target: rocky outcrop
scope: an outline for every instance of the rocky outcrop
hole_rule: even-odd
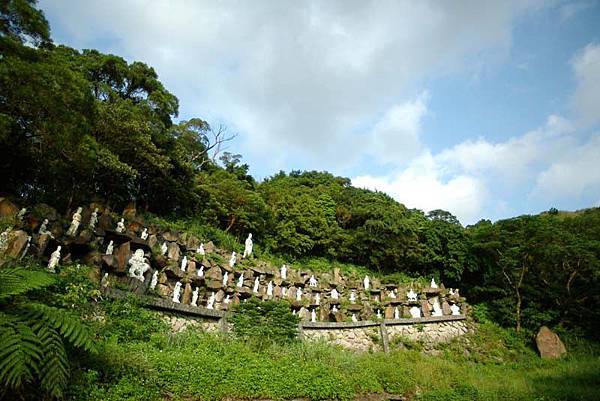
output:
[[[555,359],[564,356],[567,352],[566,348],[563,343],[560,339],[558,335],[546,326],[542,326],[538,332],[536,336],[536,344],[541,357],[545,359]]]

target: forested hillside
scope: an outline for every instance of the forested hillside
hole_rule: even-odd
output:
[[[0,194],[29,204],[46,202],[69,214],[77,205],[99,199],[118,211],[133,201],[138,208],[169,219],[188,219],[229,232],[240,239],[252,231],[260,252],[298,260],[317,257],[366,266],[375,271],[437,277],[448,286],[460,288],[481,315],[507,326],[535,330],[542,324],[580,331],[589,336],[598,336],[600,316],[600,209],[592,209],[566,215],[555,210],[535,216],[523,216],[497,222],[483,221],[465,228],[451,213],[439,209],[428,213],[408,208],[386,195],[353,187],[349,179],[322,172],[280,172],[259,183],[248,172],[250,167],[242,162],[241,156],[220,151],[234,135],[223,127],[213,127],[201,117],[178,121],[178,98],[166,89],[151,66],[94,50],[77,50],[53,43],[47,21],[32,1],[7,1],[0,6]]]

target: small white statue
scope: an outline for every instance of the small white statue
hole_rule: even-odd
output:
[[[370,286],[370,280],[368,275],[366,275],[363,281],[364,287],[365,290],[369,290]]]
[[[158,271],[154,271],[153,275],[152,276],[150,285],[150,289],[153,290],[155,289],[158,282]]]
[[[201,256],[205,256],[205,251],[203,243],[202,242],[198,248],[197,247],[196,253],[200,254]]]
[[[166,242],[166,241],[162,243],[161,248],[161,255],[165,255],[166,254],[168,250],[168,246]]]
[[[180,299],[181,287],[182,286],[181,282],[177,282],[175,285],[173,293],[172,300],[175,303],[180,303]]]
[[[105,254],[108,255],[112,255],[114,250],[114,243],[111,239],[107,247]]]
[[[454,296],[455,294],[454,295],[454,291],[451,287],[449,290],[449,294],[450,296]]]
[[[393,289],[392,290],[388,292],[388,297],[391,299],[395,299],[397,298],[396,291],[397,290]]]
[[[145,279],[143,274],[150,269],[150,265],[146,261],[143,249],[137,249],[134,253],[134,255],[130,258],[129,263],[131,267],[129,269],[129,276],[137,279],[143,283]]]
[[[224,287],[226,287],[228,282],[228,272],[226,271],[224,275],[223,274],[222,285]]]
[[[379,309],[377,309],[377,316],[376,314],[377,319],[382,319],[381,310]]]
[[[236,251],[232,252],[229,262],[229,266],[232,268],[234,267],[237,260]]]
[[[267,290],[266,292],[267,296],[272,297],[273,295],[273,285],[272,281],[269,281],[267,286]]]
[[[197,301],[199,296],[198,291],[199,293],[199,289],[200,288],[196,287],[192,294],[192,296],[191,305],[196,306],[197,306]]]
[[[395,307],[394,310],[394,319],[400,319],[400,312],[398,307]]]
[[[285,264],[281,266],[280,273],[282,279],[285,280],[287,279],[287,267]]]
[[[108,273],[104,273],[103,278],[101,280],[101,287],[105,288],[108,287],[109,283],[109,275]]]
[[[421,316],[421,310],[419,307],[415,306],[411,307],[413,308],[410,308],[409,312],[412,318],[420,318]]]
[[[356,316],[357,315],[353,313],[352,316],[352,322],[358,322],[358,320]]]
[[[297,311],[296,313],[296,310],[292,310],[292,314],[295,315],[296,315]]]
[[[356,294],[354,288],[351,292],[351,293],[349,298],[350,302],[354,303],[356,300]]]
[[[336,288],[335,288],[331,290],[331,298],[337,300],[339,299],[339,293]]]
[[[316,322],[316,312],[314,308],[311,311],[311,322]]]
[[[253,292],[256,293],[260,292],[259,291],[260,282],[259,281],[259,277],[256,277],[255,281],[254,282]]]
[[[20,259],[24,258],[27,254],[29,250],[30,249],[32,236],[28,236],[27,238],[27,242],[23,252],[22,253],[19,259]]]
[[[124,222],[124,218],[121,218],[119,222],[117,224],[116,230],[114,230],[118,233],[124,233],[126,230]]]
[[[204,266],[201,265],[200,268],[197,273],[197,276],[201,278],[204,277]]]
[[[338,312],[338,310],[337,305],[333,305],[332,309],[332,313],[334,313],[334,314]]]
[[[458,298],[460,297],[459,291],[458,287],[456,290],[455,288],[454,295],[454,296]]]
[[[47,266],[48,270],[52,273],[56,273],[56,266],[58,266],[60,260],[61,254],[61,246],[59,245],[56,250],[52,253]]]
[[[450,306],[451,314],[456,316],[461,314],[460,312],[460,308],[457,304],[453,304]]]
[[[231,296],[228,294],[224,300],[224,304],[229,304],[231,301]]]
[[[437,298],[434,301],[433,306],[433,310],[431,316],[437,317],[442,316],[443,316],[443,312],[441,307]]]
[[[242,258],[250,257],[252,253],[253,247],[252,235],[253,234],[249,233],[247,238],[245,242],[245,247],[244,252]]]
[[[39,229],[38,233],[41,235],[46,234],[50,234],[48,235],[52,236],[49,230],[47,228],[48,223],[49,225],[49,221],[48,219],[44,219]]]
[[[27,209],[26,208],[22,208],[17,214],[17,217],[19,221],[22,221],[27,211]]]
[[[241,288],[243,286],[244,278],[243,273],[238,277],[237,286],[239,288]]]
[[[143,240],[147,240],[148,236],[149,236],[148,231],[148,229],[146,228],[144,228],[140,236],[141,239]]]
[[[78,207],[76,211],[73,215],[71,224],[67,232],[68,237],[69,236],[75,236],[76,234],[81,221],[82,216],[81,215],[82,211],[82,207]]]
[[[212,292],[212,293],[208,300],[207,301],[207,309],[214,309],[215,297],[215,292]]]
[[[407,294],[408,301],[411,302],[417,301],[417,297],[419,295],[415,292],[414,292],[412,288],[411,288]]]
[[[314,275],[310,275],[312,276],[309,279],[309,286],[312,287],[317,287],[318,283]]]
[[[282,287],[281,292],[282,290],[282,295],[283,297],[287,296],[287,289],[288,291],[287,287]]]
[[[188,260],[186,255],[185,254],[181,262],[180,266],[180,270],[183,272],[185,272],[188,264]]]
[[[430,284],[430,288],[435,289],[439,288],[438,287],[437,283],[436,283],[434,278],[433,277]]]
[[[316,305],[320,305],[320,293],[316,293],[315,298],[315,303]]]
[[[94,212],[92,212],[88,226],[90,230],[94,230],[96,225],[98,221],[98,213],[99,209],[97,208],[95,208]]]
[[[302,290],[299,286],[299,288],[297,288],[296,295],[296,301],[301,301],[302,297]]]

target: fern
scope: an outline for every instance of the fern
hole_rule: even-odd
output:
[[[31,380],[39,371],[39,363],[43,356],[44,348],[38,337],[31,327],[11,316],[0,312],[0,381],[9,387],[16,388],[21,386],[24,381]]]
[[[11,267],[0,269],[0,299],[4,299],[8,297],[25,293],[32,290],[46,287],[54,283],[55,279],[49,274],[45,272],[26,270],[20,268]]]

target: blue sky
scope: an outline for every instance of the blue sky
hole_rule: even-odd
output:
[[[97,1],[41,0],[40,5],[49,20],[55,41],[80,49],[91,48],[152,64],[167,87],[180,98],[180,118],[202,117],[214,126],[222,123],[238,135],[229,150],[243,155],[258,179],[289,169],[327,170],[352,179],[355,185],[384,191],[408,206],[427,210],[442,208],[456,214],[464,225],[484,218],[497,219],[554,208],[575,209],[600,205],[600,1],[400,1],[223,1],[111,0]]]

